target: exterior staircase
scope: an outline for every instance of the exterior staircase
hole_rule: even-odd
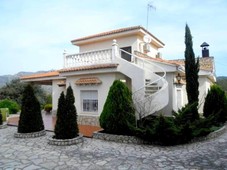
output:
[[[121,70],[121,66],[119,71],[120,71],[124,74],[130,77],[132,81],[132,86],[133,98],[137,114],[137,119],[141,119],[162,110],[168,104],[169,100],[168,83],[165,78],[166,74],[165,70],[159,66],[148,60],[129,53],[128,52],[121,49],[119,50],[122,51],[118,54],[126,53],[132,56],[133,56],[133,58],[132,62],[125,61],[124,64],[124,69],[125,68],[129,67],[126,65],[131,65],[132,68],[126,72]],[[134,68],[139,68],[143,70],[143,71],[139,77]],[[138,82],[138,81],[142,82],[141,86],[139,87],[135,87],[133,83],[134,82]],[[118,60],[119,66],[124,63],[119,62],[121,61],[119,60],[125,60],[119,57],[118,56]],[[157,71],[160,74],[156,74]],[[136,74],[136,76],[131,75]],[[159,75],[162,74],[162,76]]]
[[[155,83],[151,84],[152,80],[150,79],[145,79],[145,97],[147,97],[157,92],[158,92],[159,89],[161,89],[161,87],[157,85],[159,84]]]

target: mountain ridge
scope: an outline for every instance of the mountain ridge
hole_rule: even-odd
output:
[[[31,72],[21,71],[17,73],[12,75],[11,74],[5,75],[0,75],[0,88],[7,84],[8,83],[12,80],[15,79],[19,79],[20,77],[29,75],[33,74],[44,73],[49,71],[43,71]]]

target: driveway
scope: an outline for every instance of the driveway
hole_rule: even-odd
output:
[[[151,170],[162,169],[166,170],[187,169],[210,169],[219,170],[227,169],[227,132],[214,139],[190,144],[171,147],[164,147],[144,145],[123,144],[98,140],[90,138],[85,138],[83,143],[71,146],[52,146],[47,144],[47,139],[53,135],[53,133],[48,131],[46,136],[32,139],[19,139],[12,137],[17,130],[16,127],[7,126],[9,127],[5,129],[0,129],[0,169],[7,170],[32,170],[36,169],[73,170],[106,170],[113,169],[124,170],[128,169],[132,170],[147,169]]]

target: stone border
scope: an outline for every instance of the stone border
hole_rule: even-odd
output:
[[[206,136],[202,137],[198,137],[193,139],[188,143],[191,143],[203,141],[215,138],[221,135],[225,132],[226,128],[226,125],[225,125],[216,131],[210,133]]]
[[[93,133],[93,138],[95,139],[99,139],[103,140],[116,142],[130,144],[146,144],[149,143],[141,139],[134,136],[119,135],[111,134],[96,132]]]
[[[147,141],[146,141],[134,136],[117,135],[111,134],[96,132],[94,132],[93,134],[93,138],[96,139],[104,140],[109,141],[117,142],[121,143],[134,144],[148,144],[152,145],[154,144]],[[224,126],[216,131],[212,132],[206,136],[202,137],[195,138],[188,142],[188,143],[192,143],[204,141],[215,138],[221,135],[225,132],[226,128],[226,125],[224,125]],[[186,142],[185,144],[187,144]],[[174,146],[176,146],[175,144]]]
[[[17,138],[34,138],[46,135],[46,131],[45,130],[41,130],[43,131],[28,133],[14,133],[14,137]]]
[[[83,135],[79,134],[80,135],[75,138],[71,139],[56,139],[52,138],[52,137],[48,139],[48,144],[53,145],[62,146],[66,146],[71,145],[78,144],[83,142]]]
[[[2,123],[4,124],[0,125],[0,129],[4,129],[7,128],[7,124],[6,123]]]

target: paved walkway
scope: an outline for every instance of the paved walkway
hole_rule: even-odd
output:
[[[128,169],[133,170],[147,169],[152,170],[160,169],[169,170],[197,169],[220,170],[227,169],[227,132],[215,139],[197,143],[172,147],[163,147],[143,145],[121,144],[120,143],[108,142],[87,138],[85,138],[84,143],[72,146],[52,146],[47,144],[47,138],[51,137],[53,133],[48,131],[46,136],[32,139],[18,139],[13,137],[14,132],[18,129],[15,127],[9,127],[5,129],[0,129],[0,170],[32,170],[36,169],[71,170],[107,170],[111,169],[124,170]]]

